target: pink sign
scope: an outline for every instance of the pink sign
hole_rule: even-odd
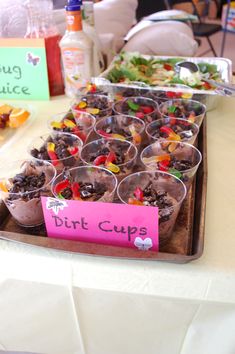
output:
[[[158,251],[159,240],[158,233],[158,207],[149,207],[110,203],[102,203],[68,200],[64,200],[48,197],[42,197],[42,202],[45,221],[48,237],[74,240],[119,246],[135,248],[146,250]]]

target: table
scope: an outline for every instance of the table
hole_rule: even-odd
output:
[[[235,98],[222,98],[217,109],[208,113],[208,187],[205,238],[205,249],[202,257],[196,261],[183,265],[159,262],[112,259],[72,254],[4,241],[0,241],[0,350],[25,351],[50,354],[220,354],[235,353],[234,327],[235,323],[235,219],[234,215],[235,205],[234,165],[235,147],[235,121],[234,116]],[[33,137],[47,130],[46,121],[50,115],[68,110],[70,100],[64,97],[59,97],[49,102],[32,102],[37,111],[37,116],[31,127],[0,156],[0,162],[22,158],[27,156],[25,147]]]

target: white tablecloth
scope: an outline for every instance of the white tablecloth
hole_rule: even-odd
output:
[[[55,354],[225,354],[235,354],[234,328],[235,324],[235,213],[234,163],[235,149],[235,100],[223,98],[216,111],[208,112],[208,166],[209,170],[205,238],[205,249],[202,257],[196,261],[183,265],[160,262],[113,259],[72,254],[4,241],[0,241],[0,349],[5,350]],[[37,116],[32,126],[22,133],[7,149],[0,152],[0,162],[27,157],[25,146],[35,136],[47,130],[46,122],[51,114],[66,111],[69,105],[69,100],[61,97],[48,102],[33,102],[37,111]]]

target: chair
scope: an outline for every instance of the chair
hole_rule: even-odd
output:
[[[216,33],[222,31],[222,27],[220,24],[216,23],[205,23],[202,19],[197,8],[195,0],[191,0],[190,2],[191,2],[195,16],[196,14],[198,18],[199,23],[192,23],[191,25],[194,35],[197,40],[199,39],[199,44],[200,42],[200,38],[206,38],[209,45],[210,49],[209,49],[200,55],[203,55],[207,53],[207,52],[212,51],[214,55],[214,56],[218,56],[212,43],[210,37],[211,36]],[[222,39],[220,56],[223,56],[224,49],[225,45],[226,35],[226,29],[228,18],[229,11],[230,7],[230,0],[227,0],[227,12],[226,16],[225,27]],[[204,14],[208,13],[209,0],[205,0],[205,7]],[[171,1],[167,1],[168,5],[168,7],[172,7],[172,3]],[[217,2],[216,0],[216,4],[218,5]]]
[[[196,38],[205,37],[207,40],[210,47],[211,48],[200,55],[203,55],[210,51],[210,50],[213,52],[214,56],[217,56],[217,54],[212,43],[210,39],[210,36],[222,30],[222,26],[220,24],[214,23],[207,23],[203,22],[200,15],[194,2],[194,0],[191,1],[194,11],[194,12],[197,16],[199,20],[199,23],[192,23],[192,29],[194,34]]]

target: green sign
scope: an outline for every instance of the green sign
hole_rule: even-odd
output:
[[[48,78],[46,58],[45,44],[43,39],[4,39],[0,38],[0,99],[40,100],[47,100],[50,98],[49,93]]]

